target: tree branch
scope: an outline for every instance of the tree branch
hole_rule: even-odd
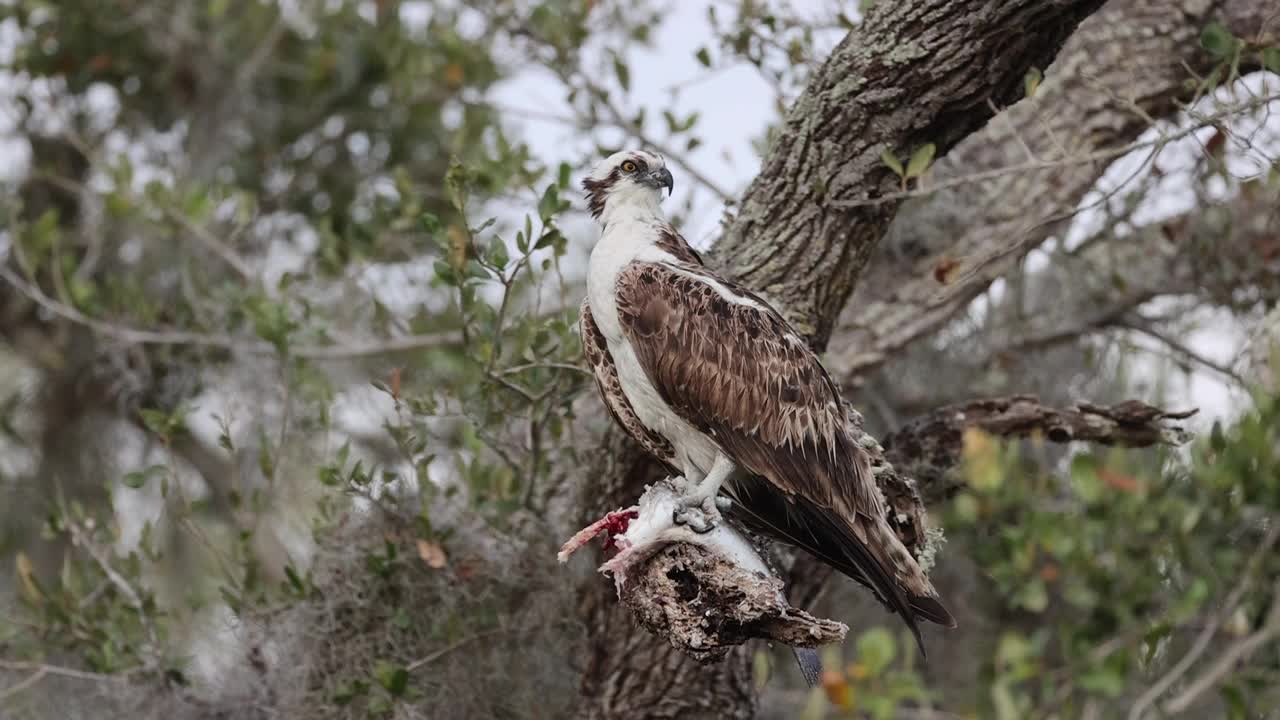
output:
[[[85,671],[37,662],[0,660],[0,670],[30,673],[26,678],[0,691],[0,704],[37,684],[46,677],[50,675],[97,682],[112,683],[119,683],[127,681],[128,677],[142,668],[135,668],[104,674]]]
[[[1197,411],[1169,412],[1132,400],[1109,406],[1080,403],[1074,407],[1060,409],[1043,406],[1035,396],[1018,396],[978,400],[942,407],[905,425],[885,438],[885,454],[894,465],[900,465],[916,476],[926,501],[936,501],[949,495],[957,487],[950,471],[960,463],[964,431],[971,428],[1006,437],[1025,437],[1038,434],[1055,443],[1082,441],[1130,447],[1146,447],[1157,444],[1178,445],[1190,440],[1189,432],[1174,422],[1194,415]]]
[[[1111,162],[1104,148],[1131,148],[1151,126],[1151,119],[1170,116],[1192,97],[1186,87],[1189,71],[1204,75],[1219,61],[1200,48],[1197,35],[1212,19],[1226,20],[1237,35],[1256,36],[1266,20],[1267,4],[1252,0],[1205,1],[1116,0],[1080,26],[1033,95],[1006,109],[1000,121],[966,139],[930,173],[932,186],[944,189],[910,208],[896,223],[840,322],[840,344],[828,361],[832,372],[852,383],[912,341],[932,334],[1061,227],[1062,221],[1073,216]],[[986,179],[980,183],[963,182],[967,175]],[[1009,176],[1009,168],[1026,168]]]
[[[1245,593],[1253,583],[1258,567],[1280,538],[1280,526],[1272,526],[1250,559],[1245,571],[1236,586],[1208,620],[1187,651],[1178,662],[1134,702],[1128,715],[1129,720],[1142,720],[1149,708],[1190,669],[1208,648],[1221,626],[1235,610]],[[1187,697],[1185,692],[1179,699]]]
[[[762,291],[807,333],[815,347],[824,348],[837,316],[901,202],[854,203],[888,196],[901,188],[902,180],[880,159],[887,153],[904,160],[921,146],[932,142],[940,156],[986,123],[993,115],[991,102],[1006,106],[1022,96],[1024,75],[1030,67],[1046,67],[1079,22],[1099,7],[1102,2],[950,2],[938,0],[874,8],[862,25],[839,44],[787,115],[780,135],[742,201],[740,211],[711,254],[734,278]]]
[[[1163,707],[1166,713],[1177,714],[1184,711],[1207,691],[1213,688],[1244,661],[1260,648],[1280,638],[1280,580],[1273,586],[1271,607],[1261,628],[1230,646],[1221,653],[1209,669],[1181,693]]]
[[[136,328],[87,316],[76,308],[49,297],[36,285],[26,281],[10,268],[0,263],[0,278],[39,306],[62,319],[87,328],[96,334],[116,341],[132,345],[160,345],[201,347],[240,352],[256,355],[279,355],[278,347],[270,343],[225,335],[176,330],[152,330]],[[370,340],[362,344],[304,345],[290,346],[289,353],[294,357],[315,360],[345,360],[461,343],[461,335],[457,332],[441,332]]]

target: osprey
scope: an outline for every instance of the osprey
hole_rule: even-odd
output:
[[[586,299],[581,307],[580,328],[585,353],[601,395],[614,420],[637,442],[681,477],[680,522],[703,532],[720,520],[716,494],[724,489],[732,515],[750,528],[802,548],[872,590],[882,603],[903,617],[920,644],[918,617],[952,628],[956,624],[919,565],[887,523],[886,504],[872,476],[870,458],[849,433],[840,393],[812,350],[790,324],[762,298],[713,272],[665,218],[660,208],[663,188],[671,192],[674,180],[661,157],[641,150],[608,156],[583,182],[589,209],[603,231],[590,256]]]

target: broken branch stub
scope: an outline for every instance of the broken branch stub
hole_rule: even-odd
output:
[[[733,647],[753,638],[773,640],[794,647],[813,647],[842,640],[849,629],[843,623],[815,617],[804,611],[790,607],[786,600],[781,578],[746,569],[698,544],[678,542],[666,546],[635,571],[620,591],[620,599],[649,631],[665,638],[675,647],[701,662],[713,662],[722,659]]]
[[[697,533],[673,520],[679,497],[665,481],[647,487],[637,507],[613,512],[575,535],[559,552],[561,562],[596,535],[606,534],[606,546],[616,546],[620,551],[600,567],[600,571],[612,574],[619,599],[649,631],[700,662],[709,663],[722,659],[732,648],[756,637],[799,647],[812,647],[842,640],[849,629],[842,623],[815,617],[788,604],[782,580],[773,572],[749,537],[725,519],[706,533]]]

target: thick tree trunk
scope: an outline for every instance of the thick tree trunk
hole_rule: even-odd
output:
[[[762,172],[748,190],[738,214],[713,252],[713,262],[732,276],[766,293],[821,348],[858,276],[897,210],[897,201],[857,202],[891,194],[901,182],[880,158],[885,150],[904,160],[919,146],[933,142],[940,156],[986,122],[996,107],[1012,103],[1020,95],[1028,68],[1046,66],[1079,22],[1101,5],[1101,1],[934,0],[930,2],[878,4],[862,26],[843,40],[789,113],[782,134],[768,154]],[[618,604],[611,583],[595,578],[582,589],[580,611],[589,633],[581,715],[585,717],[751,717],[756,709],[747,648],[740,648],[720,663],[703,667],[639,628]],[[637,450],[622,443],[614,433],[604,455],[604,468],[591,474],[582,505],[584,522],[634,501],[656,469]]]
[[[1032,97],[1016,102],[985,128],[964,141],[935,168],[928,182],[939,185],[987,172],[986,181],[961,182],[912,202],[895,222],[840,321],[827,367],[841,380],[854,383],[911,341],[932,335],[994,281],[1009,272],[1031,250],[1062,229],[1119,153],[1111,151],[1134,142],[1158,120],[1171,116],[1193,95],[1187,84],[1191,72],[1206,76],[1219,61],[1200,46],[1198,36],[1211,21],[1223,22],[1238,36],[1260,39],[1275,8],[1262,0],[1115,0],[1080,25]],[[1246,72],[1252,58],[1242,58]]]
[[[738,214],[712,252],[717,264],[732,276],[767,295],[822,348],[857,279],[901,203],[889,199],[903,184],[881,157],[888,152],[905,164],[916,149],[932,142],[940,157],[987,122],[996,107],[1009,105],[1022,96],[1027,70],[1047,67],[1067,37],[1102,2],[962,2],[936,0],[930,1],[877,5],[860,28],[846,36],[789,112],[781,133],[743,199]]]

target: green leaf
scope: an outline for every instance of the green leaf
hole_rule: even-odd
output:
[[[1034,96],[1043,79],[1043,75],[1040,69],[1033,67],[1027,71],[1024,77],[1024,96],[1029,98]]]
[[[1093,455],[1081,454],[1072,459],[1070,473],[1073,487],[1078,496],[1087,503],[1093,503],[1100,499],[1103,493],[1103,484],[1098,475],[1098,461]]]
[[[1204,28],[1200,37],[1200,43],[1202,47],[1212,54],[1219,57],[1225,57],[1233,52],[1237,41],[1228,29],[1220,23],[1214,22]]]
[[[667,110],[663,110],[662,114],[667,125],[669,132],[674,133],[677,131],[677,120],[673,113]]]
[[[385,716],[390,714],[392,709],[392,705],[390,700],[384,696],[374,696],[369,698],[366,704],[366,712],[368,716]]]
[[[505,269],[509,261],[509,254],[505,243],[500,237],[496,236],[491,241],[488,254],[489,260],[494,266],[500,270]]]
[[[185,430],[185,418],[190,409],[185,406],[181,406],[171,411],[166,411],[148,408],[139,409],[139,414],[144,424],[150,431],[163,438],[169,438]]]
[[[559,205],[559,197],[557,185],[553,184],[549,184],[543,194],[539,201],[538,210],[540,218],[545,222],[553,218],[558,211]]]
[[[450,162],[445,178],[445,184],[446,192],[454,208],[460,212],[464,212],[467,198],[467,173],[465,168],[455,156]]]
[[[572,168],[568,163],[560,162],[558,169],[557,183],[560,189],[566,189],[569,187]]]
[[[439,218],[435,214],[428,212],[424,212],[419,219],[420,225],[423,232],[429,235],[436,235],[442,230],[442,224]]]
[[[535,245],[535,249],[542,249],[551,246],[564,237],[556,228],[549,228],[538,240]]]
[[[991,686],[992,703],[995,709],[998,720],[1016,720],[1022,716],[1007,681],[1000,681]]]
[[[243,607],[243,598],[231,589],[222,585],[219,589],[220,596],[232,612],[238,615]]]
[[[246,309],[252,320],[255,334],[275,347],[280,354],[287,354],[290,335],[300,327],[290,316],[289,308],[282,302],[259,296],[249,299],[246,303]]]
[[[614,54],[613,61],[613,66],[618,82],[624,92],[630,91],[630,76],[629,69],[625,62],[618,56]]]
[[[862,634],[859,638],[856,645],[858,659],[872,675],[878,675],[892,662],[896,655],[896,642],[893,635],[887,628],[875,628]]]
[[[699,63],[705,67],[710,67],[711,63],[710,53],[706,47],[700,47],[695,54],[695,56]]]
[[[376,665],[374,671],[375,680],[392,695],[397,697],[403,694],[407,687],[409,676],[408,670],[404,667],[383,661],[379,661]]]
[[[330,698],[335,705],[341,706],[350,703],[355,697],[365,694],[368,690],[368,683],[360,680],[353,680],[339,684]]]
[[[291,564],[286,564],[284,568],[288,581],[295,591],[300,595],[305,594],[305,583]]]
[[[752,664],[753,684],[757,690],[761,689],[765,687],[771,674],[771,659],[769,653],[763,650],[757,650],[752,657]]]
[[[460,285],[457,275],[447,261],[441,260],[436,260],[433,264],[436,279],[447,285],[456,286]]]
[[[1006,631],[1001,636],[997,646],[996,661],[1003,666],[1012,666],[1018,664],[1031,655],[1032,649],[1030,642],[1022,635],[1013,631]]]
[[[1226,450],[1227,442],[1220,420],[1215,420],[1211,429],[1209,441],[1210,447],[1216,452],[1220,453]]]
[[[1049,600],[1047,589],[1043,580],[1037,577],[1032,580],[1019,591],[1014,599],[1016,604],[1034,613],[1043,612],[1047,607]]]
[[[1122,672],[1113,665],[1109,664],[1104,664],[1084,672],[1080,678],[1080,686],[1084,689],[1110,697],[1118,697],[1125,689],[1125,678]]]
[[[675,122],[674,117],[667,113],[663,113],[668,116],[668,122],[673,133],[684,132],[692,129],[697,122],[700,116],[699,112],[693,112],[682,121]]]
[[[392,625],[399,629],[408,629],[412,624],[412,617],[406,612],[404,608],[398,608],[393,616],[391,620]]]
[[[905,177],[907,179],[917,178],[927,171],[932,163],[936,153],[936,146],[932,143],[928,143],[917,148],[913,153],[906,168]]]
[[[153,465],[142,470],[130,472],[123,476],[122,483],[127,487],[134,489],[142,488],[150,477],[155,474],[165,472],[167,468],[163,465]]]
[[[905,171],[900,161],[892,152],[890,149],[887,148],[881,152],[880,157],[883,163],[896,174],[900,178],[905,175]]]
[[[1280,47],[1270,47],[1261,50],[1260,55],[1261,63],[1264,68],[1276,74],[1280,74]]]
[[[1220,692],[1227,709],[1227,720],[1246,720],[1248,717],[1248,703],[1245,698],[1245,694],[1240,689],[1237,685],[1230,684],[1222,686]]]
[[[953,501],[953,505],[955,512],[960,519],[966,523],[971,524],[975,523],[980,515],[981,509],[977,499],[970,493],[959,493]]]

